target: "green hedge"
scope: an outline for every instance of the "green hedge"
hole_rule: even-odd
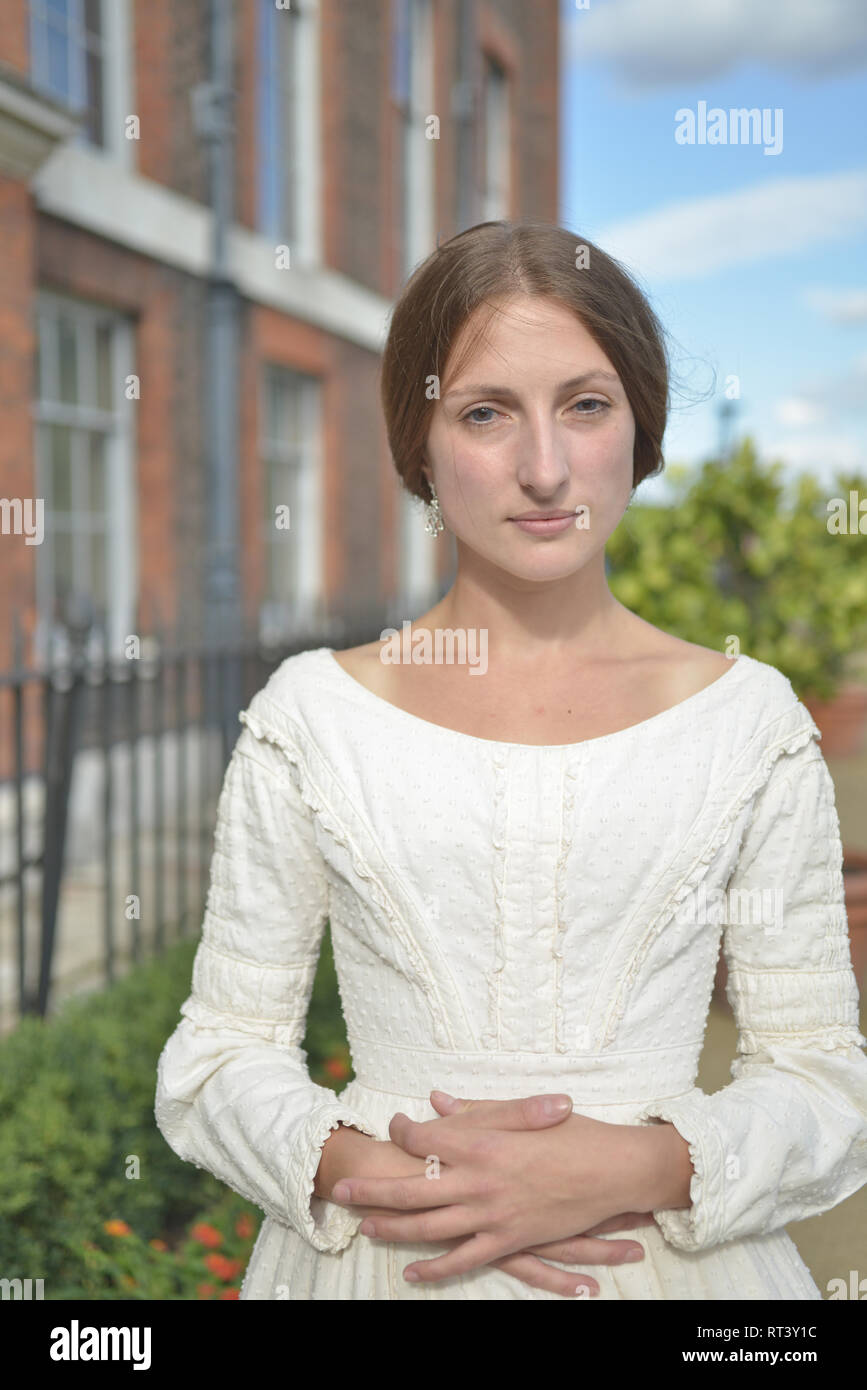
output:
[[[49,1020],[26,1018],[0,1045],[0,1277],[45,1279],[47,1298],[79,1297],[84,1278],[84,1243],[98,1239],[106,1221],[125,1220],[142,1239],[175,1238],[195,1215],[220,1203],[228,1191],[222,1183],[175,1155],[156,1126],[153,1113],[157,1060],[166,1040],[178,1024],[180,1003],[188,996],[197,938],[176,944],[163,957],[136,968],[115,985],[101,992],[70,1000]],[[326,929],[304,1043],[312,1078],[339,1090],[351,1076],[329,935]],[[130,1154],[138,1158],[140,1178],[126,1177]]]

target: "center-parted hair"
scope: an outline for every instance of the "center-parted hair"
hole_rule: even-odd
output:
[[[443,243],[415,269],[395,304],[381,365],[381,398],[390,449],[396,469],[408,491],[428,502],[431,496],[422,470],[424,449],[436,400],[429,399],[428,384],[433,375],[442,383],[447,367],[452,380],[471,356],[503,298],[525,295],[553,298],[570,308],[607,356],[621,380],[635,420],[633,487],[663,467],[662,443],[669,409],[669,365],[663,328],[643,293],[619,263],[590,241],[553,223],[491,221],[478,224]],[[453,362],[449,360],[453,347],[469,318],[483,304],[490,308]]]

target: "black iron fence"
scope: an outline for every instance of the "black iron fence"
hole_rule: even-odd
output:
[[[59,946],[63,947],[62,977],[73,990],[112,982],[121,970],[200,928],[206,898],[217,799],[230,753],[241,730],[237,716],[283,658],[318,645],[349,646],[372,640],[382,626],[373,620],[342,625],[337,643],[333,623],[327,635],[307,633],[302,641],[266,650],[257,641],[234,646],[170,646],[158,641],[126,658],[91,660],[81,653],[49,670],[25,669],[18,661],[0,677],[0,788],[4,849],[0,872],[0,1025],[5,1032],[23,1014],[46,1015],[56,994]],[[64,889],[72,895],[59,932]],[[77,769],[87,767],[74,796]]]

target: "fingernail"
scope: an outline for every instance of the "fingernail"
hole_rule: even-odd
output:
[[[410,1282],[416,1282],[420,1279],[418,1273],[413,1270],[409,1270],[404,1275],[405,1279]]]
[[[454,1103],[455,1099],[454,1097],[440,1090],[432,1090],[430,1094],[438,1097],[447,1104]]]
[[[337,1202],[349,1200],[351,1191],[349,1187],[346,1183],[342,1182],[336,1185],[332,1192],[332,1196]]]
[[[545,1114],[551,1116],[563,1114],[567,1110],[571,1109],[571,1101],[567,1099],[557,1099],[553,1097],[548,1097],[543,1102],[543,1110]]]
[[[644,1253],[642,1249],[635,1248],[628,1251],[624,1258],[624,1262],[635,1262],[644,1258]]]

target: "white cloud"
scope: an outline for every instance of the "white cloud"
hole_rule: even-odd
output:
[[[776,401],[773,405],[773,415],[777,423],[787,429],[800,430],[803,447],[814,448],[809,430],[844,411],[864,411],[867,406],[867,352],[853,359],[846,369],[836,375],[830,375],[798,388],[797,394]],[[851,442],[847,437],[832,437],[831,446],[839,455],[841,449],[848,466],[852,459]]]
[[[824,434],[816,432],[762,439],[758,443],[760,456],[764,461],[781,460],[787,468],[796,473],[808,472],[819,478],[822,482],[829,483],[835,472],[865,471],[865,451],[863,443],[853,436],[844,434]]]
[[[779,401],[775,404],[774,413],[778,423],[788,428],[806,428],[818,423],[824,419],[827,412],[816,402],[800,397],[790,397]]]
[[[727,267],[802,251],[862,233],[867,226],[867,173],[858,171],[775,179],[736,192],[673,202],[653,212],[629,218],[602,229],[594,238],[602,248],[640,275],[674,280],[702,276]]]
[[[816,287],[806,291],[805,299],[808,304],[834,322],[847,323],[861,323],[867,321],[867,289],[829,290]]]
[[[603,5],[592,1],[587,10],[572,10],[564,32],[566,56],[575,63],[608,60],[624,83],[637,91],[715,77],[744,62],[765,63],[815,80],[867,66],[867,4],[860,0],[706,0],[607,0]]]
[[[865,412],[867,408],[867,354],[861,354],[844,373],[829,383],[829,388],[826,394],[832,406],[838,409]],[[817,390],[816,399],[820,398]]]
[[[829,414],[853,411],[864,413],[867,408],[867,353],[861,353],[839,374],[825,376],[799,388],[796,395],[776,404],[776,413],[780,423],[789,426],[806,426],[826,419]]]

